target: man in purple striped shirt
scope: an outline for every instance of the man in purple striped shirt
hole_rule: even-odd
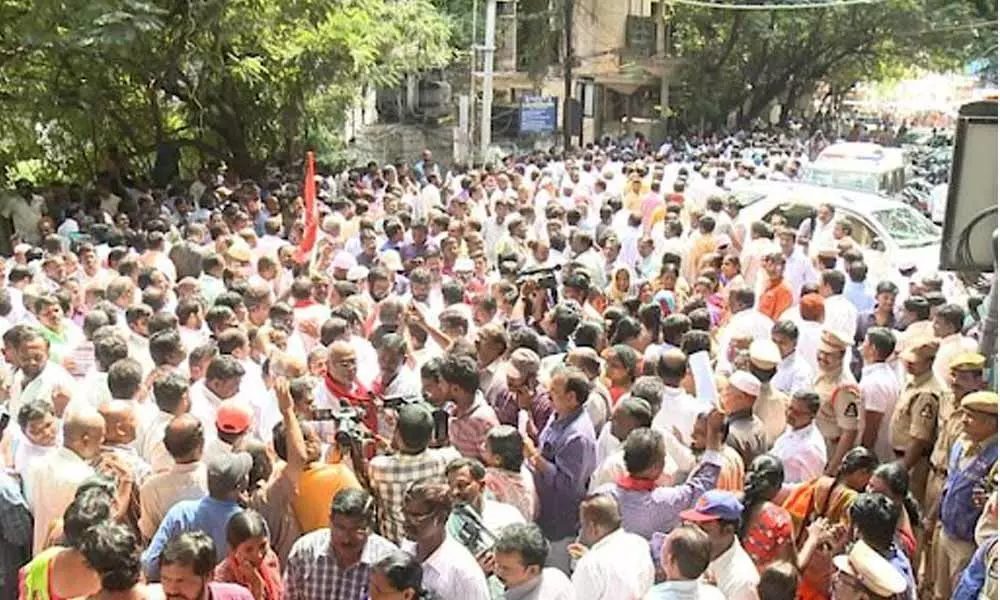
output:
[[[538,523],[551,545],[548,564],[569,574],[570,559],[566,548],[575,538],[579,527],[578,516],[579,506],[586,494],[588,482],[596,465],[596,445],[593,426],[582,406],[589,396],[591,384],[586,375],[579,369],[561,366],[554,371],[548,385],[554,411],[539,436],[539,450],[529,438],[525,438],[525,454],[534,477],[540,503]]]

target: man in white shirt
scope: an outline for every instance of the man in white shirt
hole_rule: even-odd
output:
[[[581,526],[580,537],[581,543],[588,548],[570,547],[570,553],[583,552],[571,576],[576,600],[636,600],[643,597],[654,583],[654,567],[649,550],[648,542],[640,536],[625,532],[621,526],[621,514],[616,500],[606,493],[586,497],[582,502],[579,510]]]
[[[51,524],[62,517],[65,510],[72,501],[80,484],[95,472],[88,462],[99,454],[104,440],[104,418],[91,407],[83,407],[65,417],[63,424],[63,446],[30,466],[24,481],[25,497],[31,509],[34,519],[33,551],[36,555],[44,548]]]
[[[720,353],[717,370],[728,370],[730,366],[727,354],[731,340],[735,333],[741,333],[753,339],[764,339],[769,338],[773,324],[772,320],[755,309],[755,294],[749,286],[730,290],[729,302],[732,313],[730,320],[721,330],[718,340],[718,346]]]
[[[874,452],[881,462],[892,462],[896,457],[890,442],[890,425],[896,404],[901,392],[901,386],[897,371],[886,361],[893,355],[896,348],[896,337],[890,329],[882,327],[872,327],[867,332],[861,351],[864,363],[859,384],[864,411],[864,427],[861,440],[861,444]]]
[[[511,525],[501,530],[494,548],[495,571],[506,587],[504,598],[508,600],[574,600],[573,586],[565,574],[556,568],[545,566],[549,552],[549,544],[545,539],[539,527],[533,523]],[[460,599],[468,596],[449,596]]]
[[[201,424],[192,415],[181,415],[170,421],[164,432],[163,443],[170,455],[170,465],[166,470],[153,474],[143,482],[139,492],[141,516],[138,526],[145,539],[150,539],[171,507],[179,501],[200,499],[208,495],[207,474],[206,467],[201,461],[205,440]]]
[[[799,328],[793,320],[783,320],[776,322],[771,332],[771,339],[777,346],[781,356],[776,372],[770,384],[779,391],[790,395],[800,391],[811,389],[815,374],[809,362],[798,352]]]
[[[958,304],[946,304],[936,310],[933,319],[933,326],[934,334],[939,340],[939,347],[933,363],[932,369],[940,381],[945,382],[949,381],[950,370],[949,365],[952,359],[964,352],[975,352],[978,348],[976,341],[962,335],[962,329],[964,324],[965,312]]]
[[[709,411],[713,408],[709,400],[693,397],[680,385],[687,372],[687,356],[678,349],[671,349],[662,353],[659,360],[658,372],[664,385],[661,408],[652,419],[652,428],[657,429],[666,436],[673,436],[675,431],[679,431],[682,442],[686,445],[690,445],[692,432],[698,415]]]
[[[216,412],[220,404],[224,401],[237,396],[240,390],[240,384],[245,372],[242,366],[234,356],[220,355],[213,358],[206,369],[205,378],[191,386],[189,393],[191,409],[191,414],[206,424],[214,424],[216,420]],[[209,427],[206,433],[212,431],[214,427]]]
[[[793,298],[793,305],[798,303],[803,285],[807,283],[816,283],[817,275],[809,258],[800,246],[796,244],[796,232],[788,228],[780,228],[777,233],[778,242],[782,253],[785,257],[786,261],[783,275],[784,279],[791,289]]]
[[[21,406],[37,399],[43,399],[52,403],[58,416],[62,416],[73,398],[76,381],[65,369],[49,360],[49,343],[37,330],[28,328],[18,341],[15,351],[19,367],[12,379],[8,409],[11,414],[16,416]]]
[[[705,572],[706,576],[715,581],[718,588],[728,600],[758,600],[757,587],[760,577],[756,566],[741,545],[736,535],[744,507],[734,492],[710,490],[699,499],[694,508],[681,512],[680,517],[686,523],[693,523],[703,530],[710,538],[712,560]]]
[[[474,557],[462,544],[447,534],[446,523],[451,511],[451,495],[447,485],[422,481],[408,488],[403,504],[404,532],[410,542],[402,545],[403,549],[410,552],[423,566],[423,586],[443,598],[460,598],[464,600],[489,600],[490,596],[486,576]]]
[[[787,428],[783,434],[778,437],[769,453],[780,459],[784,466],[784,482],[790,484],[805,482],[822,474],[827,461],[827,450],[824,438],[813,421],[819,410],[820,400],[819,395],[811,391],[799,391],[794,394],[790,400],[786,413]]]
[[[856,335],[858,316],[858,310],[849,299],[843,295],[846,278],[843,272],[836,270],[827,270],[822,273],[819,292],[824,298],[824,328],[834,330],[840,333],[848,340],[854,340]]]

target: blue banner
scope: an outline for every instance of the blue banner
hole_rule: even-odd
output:
[[[550,133],[556,131],[557,107],[557,98],[553,96],[523,96],[520,103],[520,125],[519,130],[521,134]]]

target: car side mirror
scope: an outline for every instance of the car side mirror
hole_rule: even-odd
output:
[[[886,249],[885,243],[879,237],[875,237],[870,244],[870,248],[875,251],[884,252]]]

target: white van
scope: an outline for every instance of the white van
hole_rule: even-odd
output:
[[[834,143],[822,151],[814,162],[804,165],[802,181],[809,184],[836,189],[873,193],[888,197],[898,194],[905,187],[906,173],[904,155],[902,149],[888,148],[873,143],[853,142]]]

